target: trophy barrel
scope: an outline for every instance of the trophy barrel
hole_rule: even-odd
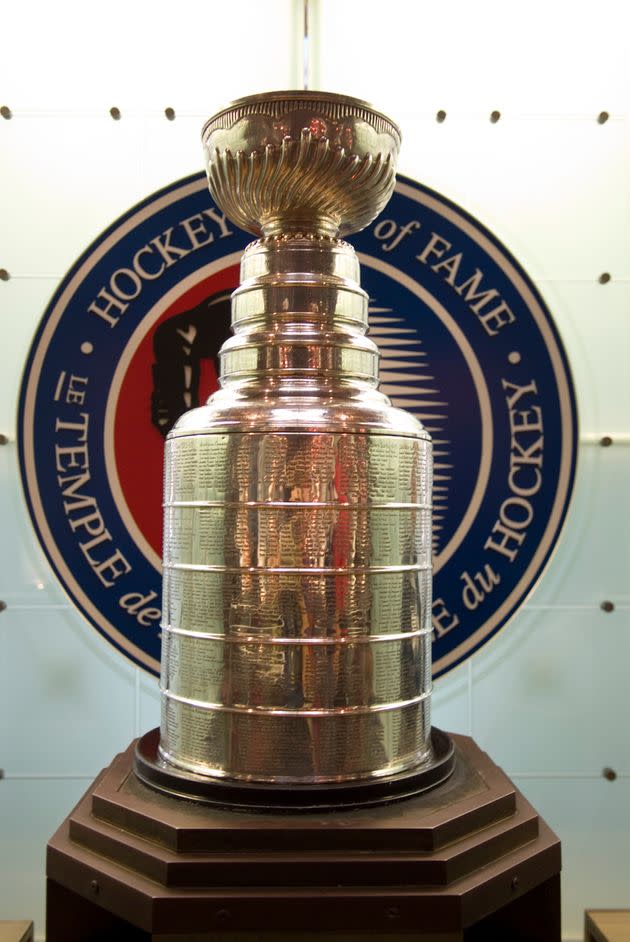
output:
[[[425,771],[439,780],[431,735],[431,441],[416,418],[393,407],[378,389],[378,350],[368,336],[368,298],[359,285],[359,267],[353,248],[335,235],[368,223],[381,208],[393,186],[399,137],[396,127],[361,101],[297,91],[245,99],[213,118],[203,129],[211,190],[218,205],[238,223],[264,235],[243,253],[240,287],[232,294],[232,336],[221,349],[221,387],[204,406],[183,415],[167,438],[165,473],[162,715],[157,762],[165,773],[161,785],[173,789],[173,779],[294,789],[404,779]],[[142,760],[138,774],[157,784]]]

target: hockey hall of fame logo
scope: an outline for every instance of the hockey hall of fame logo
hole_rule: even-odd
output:
[[[94,242],[64,279],[44,315],[29,354],[20,399],[19,425],[21,474],[31,517],[46,555],[71,598],[95,628],[138,665],[158,673],[160,651],[162,469],[164,437],[182,412],[203,402],[217,386],[218,351],[230,332],[230,293],[238,284],[240,254],[252,237],[234,227],[212,204],[203,172],[170,185],[132,209]],[[502,245],[479,223],[443,197],[403,177],[383,215],[353,239],[361,264],[362,285],[370,296],[370,335],[379,347],[381,388],[394,404],[418,415],[434,441],[434,674],[443,673],[473,653],[506,623],[533,587],[550,556],[565,517],[573,483],[576,448],[576,408],[567,361],[550,315],[531,281]]]

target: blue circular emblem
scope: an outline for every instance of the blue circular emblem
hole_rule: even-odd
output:
[[[219,347],[229,335],[229,294],[237,285],[240,255],[251,237],[234,227],[210,201],[205,174],[200,173],[166,187],[129,211],[92,244],[64,279],[44,315],[28,357],[19,405],[20,468],[30,514],[44,551],[70,597],[95,628],[138,665],[159,674],[161,599],[161,500],[164,437],[181,413],[203,402],[217,386]],[[534,586],[551,554],[565,518],[574,480],[577,425],[575,399],[566,357],[547,307],[526,274],[499,241],[473,218],[441,196],[401,176],[383,216],[353,239],[361,262],[362,284],[370,296],[370,334],[381,352],[381,388],[396,405],[418,414],[434,440],[434,676],[444,673],[470,655],[504,625]]]

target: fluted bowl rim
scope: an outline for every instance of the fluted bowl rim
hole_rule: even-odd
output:
[[[231,112],[257,105],[287,102],[304,101],[315,104],[318,102],[348,106],[350,116],[353,108],[359,117],[361,112],[365,112],[387,125],[389,133],[396,138],[396,147],[400,148],[402,136],[399,126],[388,116],[365,100],[339,93],[321,91],[292,89],[253,94],[236,99],[220,109],[205,122],[202,128],[201,135],[203,143],[213,130],[221,128],[221,120]]]

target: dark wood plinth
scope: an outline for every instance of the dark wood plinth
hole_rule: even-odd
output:
[[[420,796],[369,809],[313,814],[270,814],[225,811],[161,794],[142,784],[133,773],[133,744],[103,771],[48,844],[47,942],[154,939],[164,942],[246,942],[250,939],[306,939],[363,940],[366,933],[389,940],[412,935],[425,942],[493,942],[560,942],[560,842],[498,767],[467,737],[453,736],[457,754],[456,770],[446,783]]]

